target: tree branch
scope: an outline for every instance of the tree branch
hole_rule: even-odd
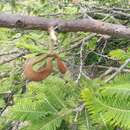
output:
[[[36,29],[48,31],[48,27],[52,26],[57,27],[55,26],[59,27],[57,28],[59,32],[76,32],[80,31],[87,32],[92,32],[97,33],[110,35],[116,37],[123,37],[130,38],[130,28],[126,26],[115,24],[108,23],[92,19],[87,18],[89,19],[72,20],[68,20],[52,19],[48,19],[40,17],[34,16],[27,16],[18,14],[0,13],[0,27],[16,28],[29,29]]]
[[[107,83],[117,76],[128,64],[129,62],[130,64],[130,58],[128,59],[127,59],[123,65],[114,73],[106,80],[105,79],[105,83]]]

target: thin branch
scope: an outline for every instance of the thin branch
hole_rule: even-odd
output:
[[[95,54],[104,58],[106,58],[110,60],[117,61],[117,59],[112,58],[106,55],[101,54],[94,51],[92,52],[95,53]],[[90,50],[90,52],[91,52],[91,51]]]
[[[13,51],[9,52],[4,52],[0,54],[0,56],[2,56],[14,54],[18,53],[18,51]]]
[[[5,112],[9,105],[10,106],[14,104],[13,96],[14,94],[10,91],[6,92],[1,93],[1,95],[4,95],[5,106],[0,110],[0,116]]]
[[[0,116],[3,114],[6,109],[7,109],[8,105],[5,105],[2,109],[1,111],[0,109]]]
[[[0,65],[8,63],[12,61],[25,55],[25,53],[20,53],[22,54],[19,54],[16,56],[10,59],[2,61],[1,63],[0,61]]]
[[[81,40],[77,43],[71,46],[72,47],[66,50],[67,51],[69,51],[74,49],[75,48],[76,48],[81,45],[83,41],[86,42],[90,40],[98,34],[93,33],[89,35],[87,35],[87,37],[80,39]]]
[[[82,111],[85,107],[85,104],[82,103],[76,107],[73,111],[75,112],[79,112],[78,113]]]
[[[84,41],[83,41],[81,45],[80,52],[80,65],[78,77],[76,81],[77,85],[78,84],[82,74],[83,62],[83,53]]]
[[[78,120],[79,114],[79,112],[80,114],[85,107],[85,104],[82,103],[74,109],[74,112],[76,112],[74,120],[74,124],[76,124]]]
[[[106,47],[107,43],[107,39],[105,39],[103,46],[103,47],[100,54],[103,55],[104,55],[104,51]],[[98,61],[98,63],[100,63],[102,59],[102,57],[101,55]],[[101,37],[99,43],[102,39],[102,37]]]
[[[126,12],[130,12],[130,9],[128,8],[124,8],[114,7],[111,9],[118,11]]]
[[[126,20],[130,19],[130,14],[123,12],[122,11],[124,10],[118,10],[118,11],[112,8],[98,7],[93,7],[96,9],[101,10],[106,13],[110,13],[116,18]]]
[[[114,70],[111,66],[108,70],[103,73],[100,77],[100,79],[102,79],[106,76],[114,71]]]
[[[130,59],[127,59],[123,65],[113,74],[104,82],[107,83],[117,76],[128,64],[129,62],[130,64]]]
[[[80,49],[80,64],[78,77],[76,81],[77,85],[78,84],[82,74],[86,79],[90,80],[90,79],[83,71],[83,51],[84,45],[88,44],[90,42],[85,43],[85,39],[86,40],[85,38],[82,42]],[[95,35],[93,34],[91,36],[90,34],[90,38],[88,35],[87,41]]]
[[[110,66],[112,67],[107,66],[97,65],[98,68],[110,69],[110,68],[114,70],[112,71],[116,71],[120,68],[116,67]],[[122,72],[125,72],[130,73],[130,69],[123,69]]]
[[[0,79],[11,76],[9,74],[9,72],[5,72],[7,73],[0,73]]]

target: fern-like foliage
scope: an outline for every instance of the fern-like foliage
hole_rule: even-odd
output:
[[[96,91],[91,90],[93,89],[86,88],[86,89],[82,91],[82,98],[84,101],[89,112],[90,116],[94,123],[101,124],[103,123],[106,127],[109,125],[122,128],[129,129],[130,129],[130,75],[122,75],[118,77],[114,80],[114,81],[108,84],[101,85]]]
[[[17,96],[15,100],[16,102],[16,104],[11,109],[11,113],[10,118],[11,118],[22,121],[28,121],[28,126],[22,129],[27,130],[57,130],[61,125],[63,121],[67,118],[73,113],[73,109],[75,108],[78,103],[79,94],[78,90],[77,92],[73,83],[65,83],[62,79],[54,77],[50,77],[41,83],[35,83],[33,82],[29,84],[28,88],[28,92],[26,95],[22,96]],[[75,98],[72,97],[77,97],[77,99]]]

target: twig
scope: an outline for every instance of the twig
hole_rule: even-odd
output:
[[[0,117],[6,109],[7,109],[8,105],[5,105],[2,109],[1,111],[0,109]]]
[[[75,48],[80,45],[81,45],[80,50],[80,65],[78,79],[77,77],[76,83],[79,83],[79,81],[82,74],[85,78],[90,79],[89,77],[82,72],[83,64],[83,56],[82,52],[83,54],[83,49],[85,42],[87,42],[86,44],[88,44],[88,42],[87,41],[91,39],[92,38],[98,34],[92,33],[94,34],[91,34],[88,36],[82,39],[79,43],[74,45],[70,48],[65,51],[69,51]]]
[[[72,50],[77,47],[81,45],[83,41],[86,42],[90,40],[98,34],[95,33],[91,33],[93,34],[88,35],[90,36],[86,35],[88,36],[82,39],[77,43],[71,46],[72,47],[66,50],[67,51]]]
[[[116,67],[110,66],[112,67],[107,66],[97,65],[98,68],[110,69],[110,68],[114,70],[115,71],[116,71],[120,68]],[[130,69],[124,69],[121,71],[130,73]]]
[[[10,130],[18,130],[20,126],[21,122],[22,121],[15,121],[17,122],[13,122],[12,125],[12,129]]]
[[[80,65],[78,77],[76,81],[77,85],[78,84],[81,77],[83,65],[83,52],[84,40],[81,45],[80,52]]]
[[[76,107],[73,111],[76,112],[80,112],[84,109],[85,105],[86,104],[81,103],[80,105]]]
[[[100,54],[103,55],[104,54],[104,50],[107,44],[107,40],[106,38],[102,49]],[[101,56],[98,61],[99,64],[102,58]],[[102,38],[101,36],[100,40],[100,42]]]
[[[78,79],[77,77],[76,83],[78,84],[82,74],[85,78],[90,80],[90,78],[86,75],[84,74],[82,70],[83,70],[83,48],[85,44],[85,41],[84,42],[85,38],[82,42],[80,50],[80,65]],[[86,43],[87,45],[88,43],[89,42]],[[91,34],[91,36],[92,36],[92,35]]]
[[[75,116],[74,121],[73,121],[71,130],[78,130],[77,124],[79,113],[82,112],[83,108],[84,110],[85,104],[81,103],[80,102],[80,106],[79,104],[75,109],[74,107],[73,112],[75,112]]]
[[[91,80],[90,79],[83,71],[82,74],[87,80]]]
[[[112,79],[116,77],[116,75],[117,75],[127,66],[130,61],[130,57],[129,59],[127,59],[123,65],[113,74],[104,82],[107,83],[112,80]]]
[[[10,90],[9,92],[2,93],[0,94],[4,95],[4,100],[6,105],[1,109],[3,110],[0,110],[0,116],[3,114],[8,107],[8,106],[12,106],[14,103],[14,98],[13,100],[14,92],[13,94]]]
[[[117,60],[106,55],[101,54],[94,51],[92,52],[102,57],[106,58],[110,60],[117,61]]]
[[[127,9],[125,8],[113,7],[112,9],[117,11],[128,12],[130,11],[130,9],[128,7]]]
[[[83,104],[81,104],[74,109],[74,112],[76,112],[76,115],[74,119],[74,122],[76,122],[78,117],[78,114],[84,109],[85,105],[86,104],[81,103]]]
[[[54,27],[52,26],[48,28],[49,33],[51,41],[49,44],[49,49],[52,54],[53,49],[54,51],[54,46],[57,46],[58,44],[57,38],[55,30],[57,27],[58,26]]]
[[[9,77],[9,72],[5,72],[7,73],[0,73],[0,79],[7,77]]]
[[[2,61],[0,64],[1,65],[12,61],[25,55],[25,53],[22,53],[8,60]]]
[[[62,16],[69,15],[67,16],[74,15],[72,16],[77,15],[81,15],[80,11],[79,13],[72,13],[74,14],[66,13],[53,13],[49,14],[39,15],[40,17],[53,16]]]
[[[130,14],[120,11],[122,10],[119,11],[118,9],[118,11],[111,8],[99,7],[94,7],[95,9],[100,10],[101,10],[106,13],[110,13],[115,17],[119,19],[127,20],[130,19]]]
[[[100,77],[102,79],[106,76],[112,72],[113,72],[114,69],[111,67],[106,71],[105,70],[105,74],[104,72]]]
[[[8,92],[0,92],[0,95],[7,95],[13,93],[10,91],[6,91]]]
[[[4,52],[0,54],[0,56],[10,55],[11,54],[15,54],[19,52],[17,51],[13,51],[11,52]]]

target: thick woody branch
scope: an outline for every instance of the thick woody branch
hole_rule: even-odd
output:
[[[92,19],[87,18],[89,19],[73,20],[66,20],[52,19],[48,19],[40,17],[34,16],[26,16],[18,14],[16,14],[0,13],[0,27],[16,28],[31,29],[36,29],[43,30],[47,31],[50,26],[58,27],[58,31],[61,32],[76,32],[80,31],[87,32],[92,32],[97,33],[110,35],[116,37],[125,37],[130,38],[130,28],[126,26],[114,24],[104,22]]]

